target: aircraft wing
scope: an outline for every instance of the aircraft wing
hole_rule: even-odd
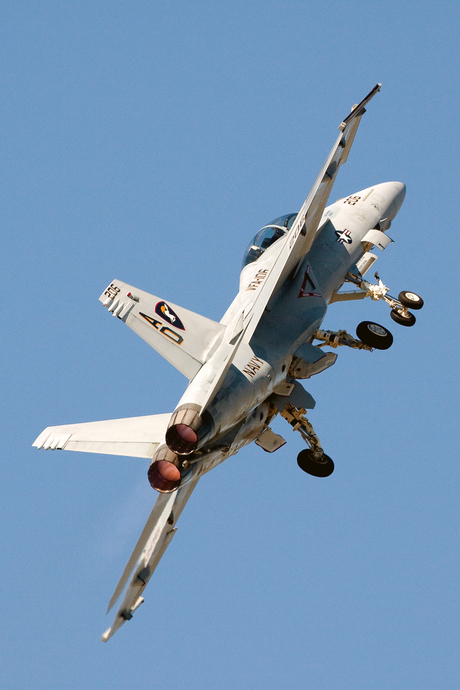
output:
[[[99,299],[108,310],[124,322],[152,347],[189,379],[192,379],[201,367],[210,348],[221,338],[225,329],[223,325],[205,317],[117,280],[114,280],[102,294]]]
[[[340,133],[292,227],[280,244],[280,250],[269,273],[265,279],[249,311],[245,314],[244,318],[246,329],[244,337],[244,342],[249,342],[271,298],[290,275],[294,274],[299,262],[310,249],[316,235],[320,221],[329,198],[339,167],[346,161],[362,116],[368,103],[381,88],[381,84],[377,84],[367,96],[353,108],[351,112],[339,126]]]
[[[169,494],[160,494],[157,500],[112,597],[108,608],[108,612],[122,593],[131,575],[131,579],[112,625],[102,636],[102,640],[106,641],[123,625],[125,621],[131,619],[134,612],[144,601],[141,595],[173,537],[177,529],[175,525],[184,507],[191,495],[198,481],[199,473],[195,466],[188,480],[176,492]]]
[[[113,624],[103,635],[103,641],[108,640],[125,621],[130,619],[138,606],[143,602],[142,593],[176,531],[175,524],[197,483],[200,475],[200,468],[195,464],[176,492],[169,494],[160,494],[157,500],[107,608],[110,610],[123,591],[131,576],[131,581],[126,590],[124,597]],[[33,444],[37,448],[71,450],[129,456],[151,458],[164,437],[171,413],[96,422],[49,427],[40,434]]]
[[[68,450],[147,458],[152,458],[158,447],[163,441],[171,413],[163,414],[67,425],[48,427],[39,436],[32,445],[40,449]]]

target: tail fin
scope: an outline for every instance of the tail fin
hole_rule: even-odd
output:
[[[161,355],[189,379],[193,378],[202,365],[209,351],[221,338],[225,327],[221,324],[150,294],[115,279],[99,299],[109,311],[123,321]]]

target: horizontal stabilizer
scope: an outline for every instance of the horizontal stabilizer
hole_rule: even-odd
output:
[[[190,380],[195,376],[210,352],[222,338],[225,327],[221,324],[174,304],[124,283],[115,279],[108,287],[99,299],[108,310],[124,322],[169,362]]]
[[[158,447],[164,440],[166,430],[171,414],[163,414],[66,425],[45,428],[32,445],[38,449],[67,450],[136,457],[151,458]]]

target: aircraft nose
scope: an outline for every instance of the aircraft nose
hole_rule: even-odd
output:
[[[383,204],[381,204],[382,216],[389,220],[393,220],[399,211],[405,198],[406,190],[406,186],[400,182],[393,181],[384,183],[377,186],[379,192],[382,198]]]

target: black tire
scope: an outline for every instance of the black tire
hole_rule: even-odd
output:
[[[393,320],[400,325],[410,327],[414,325],[416,321],[416,317],[413,314],[409,313],[407,318],[403,316],[396,310],[394,309],[390,311],[390,315]]]
[[[312,449],[305,449],[299,453],[297,460],[298,466],[305,472],[313,476],[320,477],[326,477],[331,475],[334,470],[334,463],[330,457],[323,453],[321,460],[315,459]]]
[[[361,342],[370,347],[381,350],[385,350],[392,346],[393,340],[393,336],[387,329],[380,325],[373,322],[365,321],[360,323],[356,329],[356,334]]]
[[[420,296],[413,292],[407,291],[403,291],[399,293],[398,299],[404,307],[414,309],[412,310],[417,310],[422,308],[424,304],[423,300]]]

